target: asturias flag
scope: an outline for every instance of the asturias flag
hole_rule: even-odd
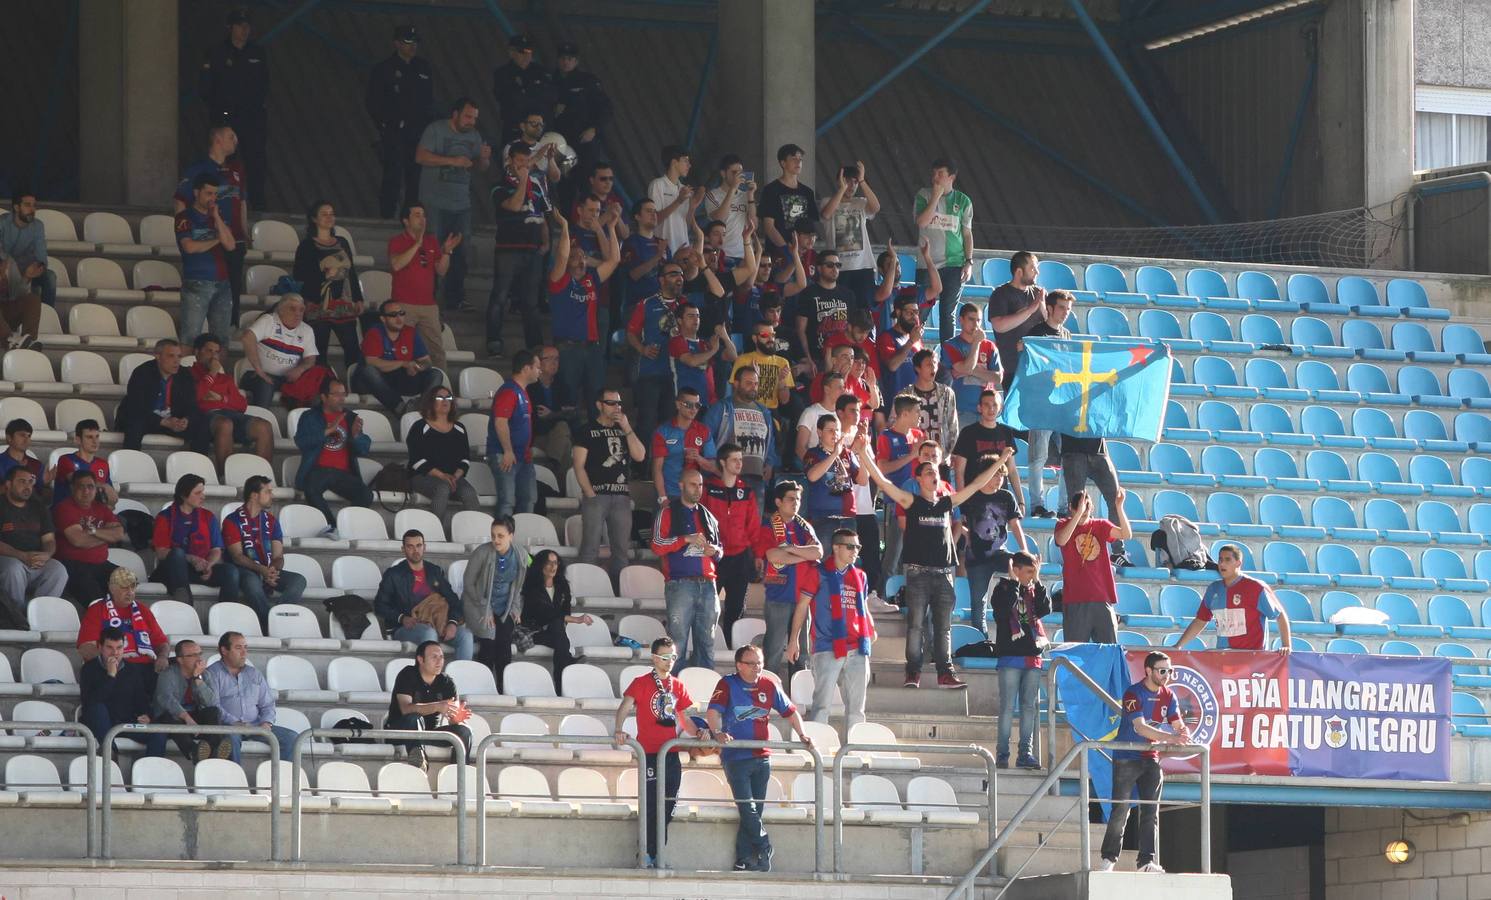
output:
[[[1169,394],[1171,355],[1166,345],[1079,341],[1050,338],[1025,338],[1018,369],[999,420],[1014,430],[1050,430],[1079,437],[1131,438],[1149,441],[1159,440]]]

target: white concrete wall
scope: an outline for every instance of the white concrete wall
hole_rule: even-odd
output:
[[[1437,810],[1411,810],[1431,821],[1419,822],[1409,815],[1405,834],[1417,851],[1411,861],[1394,867],[1382,856],[1385,845],[1401,835],[1402,812],[1395,809],[1327,809],[1326,814],[1325,862],[1326,900],[1486,900],[1491,897],[1491,814],[1470,814],[1468,825],[1452,820],[1452,814]]]

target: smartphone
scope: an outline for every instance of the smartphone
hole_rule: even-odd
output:
[[[740,183],[744,185],[750,184],[754,182],[754,171],[742,171]]]

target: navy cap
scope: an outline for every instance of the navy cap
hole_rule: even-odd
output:
[[[580,53],[579,46],[576,42],[568,41],[557,44],[556,53],[556,57],[579,57]]]
[[[415,27],[410,25],[397,26],[394,31],[394,40],[403,43],[418,43],[420,39],[419,33]]]
[[[532,40],[527,34],[519,33],[509,37],[508,42],[509,49],[524,51],[534,49],[534,45]]]
[[[246,8],[240,7],[231,10],[227,16],[226,23],[229,27],[240,24],[248,24],[251,22],[248,10]]]

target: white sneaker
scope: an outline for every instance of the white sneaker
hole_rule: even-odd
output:
[[[1114,870],[1116,866],[1116,860],[1112,860],[1104,858],[1097,870],[1101,872],[1109,872]]]
[[[318,535],[318,537],[334,541],[339,539],[338,533],[335,526],[331,525],[323,529]]]
[[[1136,871],[1144,873],[1157,873],[1161,874],[1165,873],[1163,867],[1156,862],[1150,861]]]

